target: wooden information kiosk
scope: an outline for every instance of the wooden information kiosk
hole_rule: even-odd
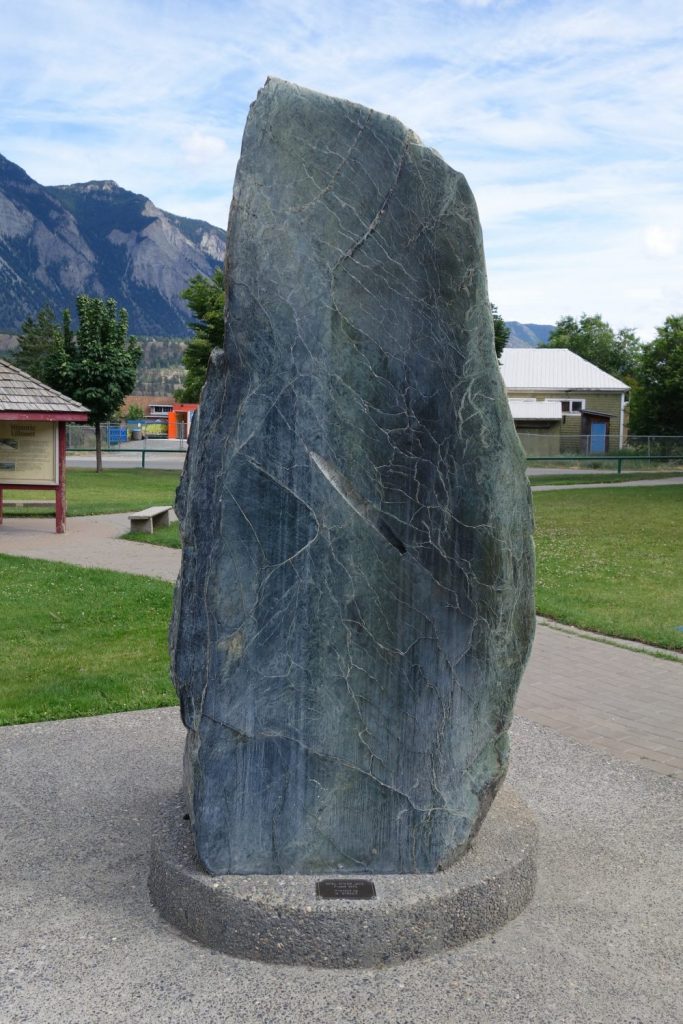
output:
[[[66,422],[87,422],[89,413],[86,407],[49,387],[6,361],[0,359],[0,526],[3,520],[3,489],[55,491],[56,533],[63,533],[65,529],[66,510],[65,468],[66,448]]]

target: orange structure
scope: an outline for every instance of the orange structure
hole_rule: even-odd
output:
[[[198,403],[174,403],[173,407],[168,414],[168,438],[188,439],[194,414],[198,408]]]

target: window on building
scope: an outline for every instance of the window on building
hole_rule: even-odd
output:
[[[561,403],[562,412],[567,413],[579,413],[583,411],[585,407],[585,400],[581,399],[577,399],[573,400],[562,400]]]

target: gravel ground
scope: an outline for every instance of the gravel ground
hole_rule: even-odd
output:
[[[175,708],[0,729],[0,766],[4,795],[0,808],[2,898],[0,902],[0,1021],[4,1024],[93,1024],[117,1022],[275,1024],[409,1024],[467,1022],[543,1024],[675,1024],[683,1019],[681,923],[681,783],[605,755],[518,717],[513,725],[513,756],[509,781],[535,814],[540,832],[538,888],[530,907],[495,935],[453,951],[385,969],[335,970],[274,966],[230,958],[187,940],[159,919],[146,894],[150,833],[159,805],[180,785],[182,731]]]

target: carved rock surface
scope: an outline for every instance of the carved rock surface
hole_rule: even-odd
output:
[[[177,499],[184,549],[171,630],[173,672],[186,728],[185,783],[197,853],[211,873],[427,873],[449,865],[465,851],[505,774],[513,702],[533,633],[533,557],[530,502],[525,467],[497,367],[479,222],[466,180],[395,118],[270,78],[251,108],[243,139],[228,232],[228,306],[225,349],[213,357]]]

